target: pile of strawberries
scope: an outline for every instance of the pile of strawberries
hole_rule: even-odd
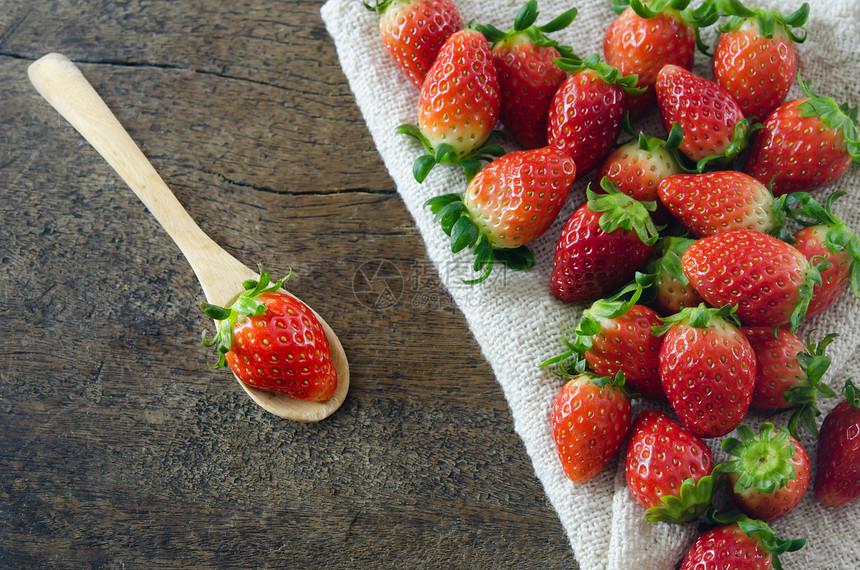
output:
[[[554,402],[551,419],[562,467],[579,484],[595,476],[623,449],[628,486],[650,521],[689,522],[706,515],[715,527],[701,535],[686,556],[682,568],[718,567],[702,563],[715,554],[721,565],[741,558],[779,567],[778,554],[799,549],[805,541],[777,539],[767,522],[787,515],[805,495],[814,471],[797,437],[800,426],[819,438],[813,490],[820,503],[834,508],[860,496],[860,407],[853,383],[846,381],[843,398],[818,427],[818,399],[839,396],[822,380],[831,361],[824,351],[836,335],[802,339],[795,332],[803,320],[830,307],[849,286],[860,299],[860,239],[833,212],[842,191],[831,192],[823,204],[808,193],[832,184],[860,157],[856,111],[816,93],[797,74],[795,44],[806,39],[807,3],[790,14],[744,6],[739,0],[706,0],[693,10],[688,0],[612,1],[618,16],[605,31],[603,53],[581,57],[548,36],[574,23],[574,8],[539,26],[536,1],[525,3],[508,31],[473,23],[466,27],[453,0],[377,0],[382,41],[399,66],[420,90],[416,124],[402,125],[397,132],[416,138],[422,148],[412,172],[421,183],[439,164],[461,167],[467,179],[465,190],[432,198],[427,204],[451,240],[452,251],[473,250],[477,284],[500,262],[515,270],[529,270],[536,261],[527,244],[547,232],[560,212],[575,181],[594,173],[585,198],[563,226],[554,255],[550,292],[562,302],[587,304],[566,352],[548,360],[567,381]],[[764,422],[757,433],[742,423],[750,409],[791,412],[785,428]],[[635,131],[634,123],[657,107],[666,137]],[[633,419],[631,401],[635,396],[668,403],[675,417],[650,409]],[[737,432],[721,443],[731,460],[717,465],[705,440]],[[712,58],[713,80],[692,73],[696,49]],[[714,493],[724,482],[738,512],[716,512]],[[710,54],[698,31],[717,24],[720,38]],[[506,153],[499,136],[511,137],[522,150]],[[796,79],[805,96],[784,101]]]

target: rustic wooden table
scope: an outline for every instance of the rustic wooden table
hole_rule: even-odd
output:
[[[319,16],[320,0],[133,0],[5,0],[0,11],[0,218],[0,499],[0,567],[330,567],[577,568],[567,540],[513,428],[507,405],[463,318],[439,284],[420,239],[379,158],[340,69],[334,48]],[[132,193],[82,138],[39,97],[25,76],[28,63],[54,50],[76,61],[202,228],[239,259],[252,266],[262,261],[277,274],[293,269],[290,289],[320,311],[339,334],[351,359],[352,386],[344,406],[333,417],[316,424],[293,423],[265,413],[247,398],[229,372],[211,370],[212,354],[200,344],[200,332],[210,325],[198,308],[203,296],[186,260]]]

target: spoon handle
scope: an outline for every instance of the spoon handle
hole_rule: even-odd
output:
[[[28,75],[35,88],[99,153],[129,186],[179,247],[194,271],[209,302],[222,305],[230,304],[237,294],[235,281],[220,279],[226,267],[237,272],[246,272],[249,280],[257,275],[221,248],[198,227],[115,116],[73,62],[63,55],[51,52],[28,66]]]

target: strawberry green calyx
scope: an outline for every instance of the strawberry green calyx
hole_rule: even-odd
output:
[[[599,54],[592,54],[583,59],[573,53],[568,56],[557,59],[555,63],[561,69],[572,74],[587,69],[594,71],[602,80],[611,85],[616,85],[626,93],[636,95],[644,93],[647,89],[636,87],[638,80],[638,76],[634,74],[625,76],[622,76],[620,70],[600,60]]]
[[[843,390],[846,399],[850,406],[856,409],[860,409],[860,393],[857,388],[852,382],[851,378],[848,378],[845,383]]]
[[[719,308],[712,308],[702,303],[695,307],[687,307],[675,314],[661,319],[663,326],[657,327],[653,327],[652,332],[655,336],[662,336],[677,324],[683,323],[695,328],[703,329],[724,322],[738,327],[740,324],[735,314],[737,307],[729,304]]]
[[[463,157],[459,157],[454,147],[446,143],[439,144],[434,148],[417,126],[413,124],[404,124],[397,127],[395,133],[409,136],[419,141],[427,153],[418,157],[413,164],[413,174],[417,182],[423,182],[432,169],[438,164],[458,165],[462,167],[468,182],[482,169],[482,162],[489,162],[505,154],[504,148],[493,142],[496,138],[504,138],[503,134],[498,131],[493,131],[487,141],[468,155]]]
[[[821,256],[814,256],[809,262],[809,267],[805,282],[800,286],[798,291],[799,301],[790,317],[791,329],[793,333],[800,325],[804,319],[810,303],[814,295],[814,288],[816,285],[820,286],[824,283],[820,272],[833,264]]]
[[[536,0],[531,0],[522,7],[516,15],[513,28],[507,31],[500,30],[491,25],[474,24],[470,26],[484,35],[492,48],[504,42],[514,42],[517,37],[525,36],[535,45],[539,47],[553,47],[564,57],[575,57],[570,47],[559,45],[557,41],[549,38],[546,34],[557,32],[569,26],[575,19],[577,15],[577,8],[571,8],[544,25],[536,25],[535,23],[539,14]]]
[[[798,83],[801,89],[808,99],[797,106],[801,117],[817,117],[829,128],[839,131],[844,138],[847,151],[853,162],[860,162],[860,136],[858,132],[858,107],[849,108],[845,102],[841,105],[829,97],[817,95],[808,83],[804,82],[798,73]]]
[[[825,235],[825,245],[830,252],[835,253],[846,251],[850,253],[852,261],[850,282],[854,296],[860,299],[860,238],[840,219],[832,213],[832,206],[835,201],[847,193],[843,191],[836,191],[829,195],[823,206],[807,193],[803,192],[796,192],[785,196],[784,210],[787,215],[802,226],[811,227],[822,225],[827,226],[827,231]]]
[[[626,386],[624,373],[619,371],[613,376],[603,376],[592,373],[586,372],[584,374],[589,377],[590,381],[599,388],[613,387],[629,398],[631,395]]]
[[[711,506],[713,497],[718,488],[723,484],[723,477],[719,466],[715,466],[713,471],[697,481],[692,477],[684,480],[679,487],[677,495],[665,495],[660,498],[664,505],[647,509],[645,513],[645,520],[649,522],[677,522],[681,523],[695,520]]]
[[[557,364],[560,375],[565,376],[583,372],[586,365],[583,354],[592,348],[593,344],[592,337],[602,331],[601,321],[610,320],[623,316],[636,304],[643,301],[642,297],[644,293],[653,289],[652,285],[653,276],[637,271],[634,281],[609,298],[595,301],[589,308],[584,311],[576,328],[574,340],[570,341],[565,336],[562,340],[568,350],[540,364],[541,367]],[[637,397],[630,392],[630,397]]]
[[[535,257],[525,245],[510,249],[494,247],[486,234],[482,233],[472,218],[461,196],[455,192],[429,199],[425,204],[432,212],[444,231],[451,239],[451,249],[454,254],[471,246],[475,255],[473,270],[482,272],[478,278],[463,281],[468,284],[477,284],[487,279],[497,261],[503,262],[509,270],[524,271],[530,269],[535,263]]]
[[[795,406],[788,408],[793,411],[788,424],[788,431],[793,437],[798,438],[798,424],[803,427],[811,434],[817,437],[819,430],[815,419],[822,414],[816,405],[819,398],[826,398],[836,396],[835,391],[822,380],[831,363],[831,357],[825,354],[826,347],[839,335],[834,333],[827,335],[815,345],[811,342],[811,332],[807,338],[805,352],[798,353],[797,358],[800,365],[806,376],[808,384],[803,386],[796,386],[791,388],[784,393],[784,398]]]
[[[782,32],[794,42],[802,43],[810,33],[804,26],[809,16],[809,5],[805,3],[793,13],[786,15],[778,11],[746,7],[740,0],[718,0],[718,8],[720,16],[724,16],[729,18],[727,22],[718,29],[723,33],[736,30],[746,21],[755,20],[762,37],[769,39]],[[798,33],[794,29],[799,29],[803,33]]]
[[[396,0],[377,0],[372,3],[363,2],[364,7],[369,10],[377,13],[381,14]]]
[[[219,356],[218,360],[212,367],[216,369],[226,366],[225,354],[230,351],[232,345],[234,325],[246,317],[260,315],[266,312],[266,305],[257,298],[260,294],[277,291],[290,276],[292,272],[276,282],[272,283],[270,274],[261,263],[258,267],[260,275],[259,280],[248,280],[243,283],[244,291],[230,307],[223,307],[208,303],[202,303],[201,308],[205,314],[216,321],[216,335],[211,338],[207,337],[207,333],[204,329],[202,336],[202,343],[206,346],[215,346]]]
[[[689,246],[696,241],[695,239],[675,236],[668,236],[660,239],[655,249],[653,257],[646,268],[646,272],[652,275],[655,281],[661,273],[667,275],[683,285],[688,286],[690,282],[683,270],[681,259],[682,256]]]
[[[665,11],[670,11],[674,13],[693,27],[697,46],[701,52],[709,56],[708,47],[701,39],[699,30],[712,25],[718,21],[720,16],[714,0],[706,0],[694,10],[689,7],[690,0],[652,0],[646,3],[639,0],[612,0],[612,8],[619,15],[629,6],[640,18],[647,19],[655,18]]]
[[[721,168],[731,163],[748,146],[752,133],[763,126],[759,123],[752,124],[749,119],[745,118],[737,122],[734,126],[731,140],[723,153],[707,156],[701,159],[696,163],[695,172],[701,173],[712,167]]]
[[[796,476],[795,469],[789,460],[795,455],[795,448],[788,430],[784,427],[776,430],[774,424],[767,422],[761,424],[759,434],[755,434],[749,426],[741,425],[737,428],[738,438],[728,437],[722,443],[722,448],[733,458],[721,465],[722,472],[738,474],[733,490],[736,493],[741,493],[752,488],[770,494],[783,487]]]
[[[630,135],[637,139],[639,149],[652,152],[661,149],[669,151],[678,162],[678,150],[683,140],[683,129],[677,122],[673,124],[666,139],[662,139],[634,129],[632,123],[630,115],[625,113],[622,118],[621,124],[623,129]]]
[[[635,232],[641,241],[647,245],[654,245],[659,238],[659,231],[664,228],[655,225],[649,212],[653,212],[656,208],[656,202],[641,202],[621,192],[607,176],[600,181],[600,186],[607,193],[603,194],[597,194],[588,186],[586,190],[588,209],[594,212],[602,212],[599,222],[600,228],[608,233],[621,229]]]
[[[725,514],[717,512],[713,507],[708,510],[707,517],[713,525],[724,525],[737,524],[739,529],[747,536],[755,539],[767,550],[771,553],[772,557],[771,563],[774,570],[784,570],[778,555],[799,550],[805,545],[806,538],[792,539],[780,539],[774,532],[771,527],[761,520],[750,518],[743,514]]]
[[[666,139],[662,139],[640,132],[638,137],[639,143],[639,148],[643,150],[652,151],[658,148],[662,148],[673,153],[677,160],[677,153],[684,136],[682,127],[678,123],[674,123]]]

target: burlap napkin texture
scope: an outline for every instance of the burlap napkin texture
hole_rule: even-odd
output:
[[[564,381],[537,365],[562,350],[561,335],[572,333],[583,307],[556,302],[549,289],[553,252],[565,219],[584,201],[584,189],[591,175],[575,184],[557,221],[545,235],[530,246],[538,262],[530,272],[506,271],[499,266],[487,281],[475,286],[462,283],[473,276],[470,253],[451,254],[449,241],[423,204],[429,197],[465,189],[465,176],[452,167],[437,167],[421,185],[414,180],[410,167],[422,150],[416,141],[394,133],[399,124],[416,122],[417,89],[400,73],[380,41],[377,15],[365,8],[360,0],[328,0],[321,12],[356,100],[382,158],[420,232],[441,279],[469,324],[509,403],[515,426],[539,478],[567,533],[578,562],[583,569],[668,569],[675,568],[698,531],[694,524],[647,523],[643,519],[644,510],[630,495],[623,476],[623,461],[614,462],[592,481],[578,486],[566,478],[559,463],[549,421],[551,403]],[[821,94],[852,105],[860,105],[860,3],[856,0],[810,0],[811,14],[807,27],[816,35],[797,47],[802,75]],[[795,511],[771,526],[784,538],[807,537],[805,549],[781,556],[786,568],[860,569],[860,551],[855,544],[860,533],[860,501],[836,509],[821,508],[810,491]],[[860,378],[860,304],[846,293],[834,307],[804,325],[803,333],[814,330],[814,339],[832,331],[841,334],[829,350],[834,360],[826,380],[837,389],[849,375]],[[608,0],[541,1],[539,23],[543,23],[575,5],[579,12],[576,22],[554,37],[580,54],[602,53],[602,33],[615,16]],[[457,0],[464,22],[475,21],[508,30],[523,0]],[[837,202],[836,214],[860,232],[860,165],[854,165],[840,181],[815,193],[820,200],[836,188],[848,191],[848,195]],[[636,125],[652,135],[665,136],[656,114]],[[791,12],[801,3],[760,0],[757,6]],[[697,53],[695,71],[711,79],[710,59]],[[801,442],[815,462],[815,440],[807,435]],[[724,458],[717,438],[708,442],[719,459]],[[716,32],[707,29],[703,38],[713,46]],[[748,422],[756,427],[763,417],[753,413]],[[635,412],[653,404],[642,402],[635,405]],[[789,98],[802,95],[795,85]],[[822,406],[825,412],[835,405],[835,400]],[[787,418],[776,417],[778,425]]]

